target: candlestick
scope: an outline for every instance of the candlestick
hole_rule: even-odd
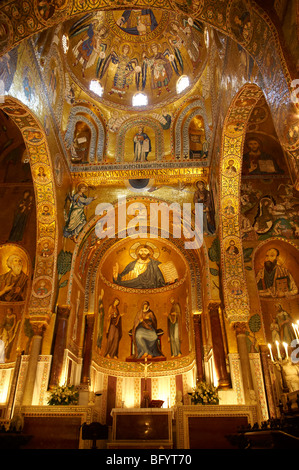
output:
[[[268,347],[269,349],[272,362],[274,362],[274,358],[273,357],[271,344],[269,342]]]
[[[277,349],[278,357],[278,359],[282,359],[280,352],[279,343],[278,341],[275,341]]]
[[[288,355],[288,344],[285,342],[283,342],[283,345],[285,349],[286,356],[287,360],[289,356]]]

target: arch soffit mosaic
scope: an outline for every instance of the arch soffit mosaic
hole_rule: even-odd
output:
[[[56,193],[54,181],[53,166],[44,130],[40,125],[38,121],[33,114],[25,105],[14,98],[10,97],[6,97],[5,102],[0,105],[1,109],[12,119],[21,132],[24,140],[29,157],[36,201],[36,207],[42,207],[44,203],[51,208],[50,212],[51,216],[47,221],[38,218],[37,229],[37,235],[39,242],[37,246],[35,266],[39,266],[39,272],[35,269],[32,285],[31,297],[29,301],[29,314],[35,315],[35,319],[42,317],[47,317],[51,315],[53,298],[55,291],[53,283],[55,278],[56,270],[57,230],[57,216]],[[42,278],[52,285],[48,295],[42,298],[39,297],[34,288]],[[47,264],[42,256],[42,252],[43,242],[51,245],[51,254],[47,259]],[[44,270],[47,274],[43,275],[41,270],[44,264]]]
[[[219,204],[219,209],[221,214],[220,223],[221,257],[221,261],[223,269],[223,286],[226,314],[227,317],[230,322],[242,321],[248,321],[250,314],[250,309],[242,250],[242,241],[240,231],[239,211],[241,176],[244,144],[248,120],[254,107],[263,94],[261,89],[255,85],[247,84],[238,92],[231,104],[225,119],[222,137],[222,146],[220,166],[221,170]],[[237,171],[234,175],[226,175],[225,171],[228,165],[228,160],[233,160]],[[233,257],[227,252],[230,242],[234,242],[236,249],[236,253]],[[232,283],[237,283],[243,295],[233,294]]]

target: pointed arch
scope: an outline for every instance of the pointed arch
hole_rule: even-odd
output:
[[[56,193],[54,179],[53,167],[45,133],[39,122],[31,111],[22,103],[15,98],[10,97],[6,97],[4,103],[0,103],[0,108],[12,119],[22,134],[29,158],[34,188],[37,213],[44,203],[50,210],[49,220],[45,221],[42,217],[37,217],[37,238],[38,242],[36,251],[35,268],[32,284],[31,296],[29,302],[29,314],[36,314],[40,319],[50,316],[52,309],[55,292],[56,264],[57,232],[57,212]],[[41,298],[35,289],[38,285],[38,281],[45,279],[52,285],[48,290],[49,294]],[[43,255],[43,243],[50,243],[51,247],[50,255],[47,258],[47,266],[43,269],[41,268],[45,262]]]
[[[242,241],[240,229],[240,196],[243,150],[248,120],[254,107],[262,95],[262,91],[257,85],[247,84],[237,93],[230,106],[224,122],[222,138],[220,164],[220,183],[219,200],[221,255],[221,261],[223,273],[223,288],[226,316],[230,322],[243,321],[247,321],[250,315],[249,295],[248,295],[242,249]],[[226,174],[226,170],[229,160],[233,160],[236,171],[234,175]],[[236,294],[232,288],[232,283],[238,283],[240,293]],[[235,245],[234,254],[232,255],[227,251],[230,245]]]
[[[79,289],[83,296],[82,309],[80,313],[82,318],[87,315],[94,315],[95,322],[98,322],[98,311],[99,305],[104,295],[105,305],[113,292],[123,302],[127,294],[128,304],[134,311],[136,301],[146,296],[152,299],[154,294],[166,300],[172,296],[176,297],[177,289],[184,289],[186,299],[184,313],[190,349],[188,353],[179,358],[175,363],[171,362],[172,373],[184,373],[193,369],[195,358],[195,348],[193,342],[193,314],[203,311],[203,295],[210,297],[211,294],[207,270],[202,261],[207,258],[207,249],[204,244],[197,250],[185,248],[184,239],[172,237],[173,227],[170,222],[169,238],[165,237],[151,238],[149,234],[135,238],[124,233],[124,226],[118,231],[118,201],[106,205],[108,212],[115,209],[116,233],[112,238],[99,239],[96,235],[95,227],[99,220],[99,216],[93,217],[85,226],[80,234],[73,253],[66,300],[66,305],[72,305]],[[154,289],[137,289],[115,285],[109,275],[111,266],[111,274],[116,253],[123,257],[125,248],[145,238],[150,243],[159,245],[160,255],[163,259],[170,257],[177,261],[180,257],[182,263],[178,269],[179,277],[176,283]],[[97,367],[105,373],[119,372],[119,363],[101,355],[95,349],[94,353],[98,363]],[[126,199],[128,206],[132,203],[146,205],[148,217],[150,202],[165,204],[165,201],[147,196],[136,197],[136,195]],[[126,362],[126,371],[133,376],[138,376],[138,371],[133,362]],[[156,365],[157,375],[165,374],[165,367],[162,363]],[[148,233],[149,225],[146,224],[144,233]],[[122,307],[129,313],[125,302]],[[163,364],[169,364],[168,360]]]

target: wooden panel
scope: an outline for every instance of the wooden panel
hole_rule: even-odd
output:
[[[204,416],[202,417],[189,417],[188,419],[189,435],[190,449],[227,449],[234,448],[225,436],[227,435],[236,433],[239,427],[248,424],[248,418],[243,416],[231,417],[227,416],[219,417],[214,417]]]
[[[32,438],[24,448],[31,449],[78,449],[79,445],[81,417],[33,417],[25,416],[24,421],[24,434],[32,435]]]

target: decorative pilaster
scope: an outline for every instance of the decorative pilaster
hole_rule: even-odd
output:
[[[59,385],[63,364],[64,353],[66,345],[66,337],[67,333],[68,321],[70,313],[70,306],[57,306],[56,321],[56,329],[54,337],[54,341],[53,356],[52,361],[51,372],[49,384],[49,389]]]
[[[203,361],[203,352],[202,329],[201,314],[194,314],[193,317],[194,326],[195,340],[195,351],[196,355],[197,371],[197,380],[201,382],[204,378]]]
[[[234,324],[234,329],[236,334],[238,349],[241,367],[241,372],[243,384],[245,403],[249,405],[256,401],[251,371],[250,363],[249,354],[246,341],[247,337],[246,333],[247,329],[247,324],[244,322],[238,322]]]
[[[34,332],[32,339],[30,354],[27,371],[26,378],[24,386],[24,391],[22,401],[22,406],[31,405],[32,401],[37,368],[39,355],[40,355],[43,336],[45,330],[47,325],[45,321],[30,321]]]
[[[219,314],[220,308],[220,302],[213,302],[209,304],[209,313],[211,329],[213,348],[213,353],[216,372],[218,379],[219,389],[226,389],[230,387],[230,380],[229,375],[227,371],[225,354],[223,338]]]
[[[85,329],[84,334],[83,357],[83,363],[81,377],[81,385],[88,385],[90,377],[91,353],[92,355],[92,341],[94,322],[94,314],[87,314],[85,317]]]

